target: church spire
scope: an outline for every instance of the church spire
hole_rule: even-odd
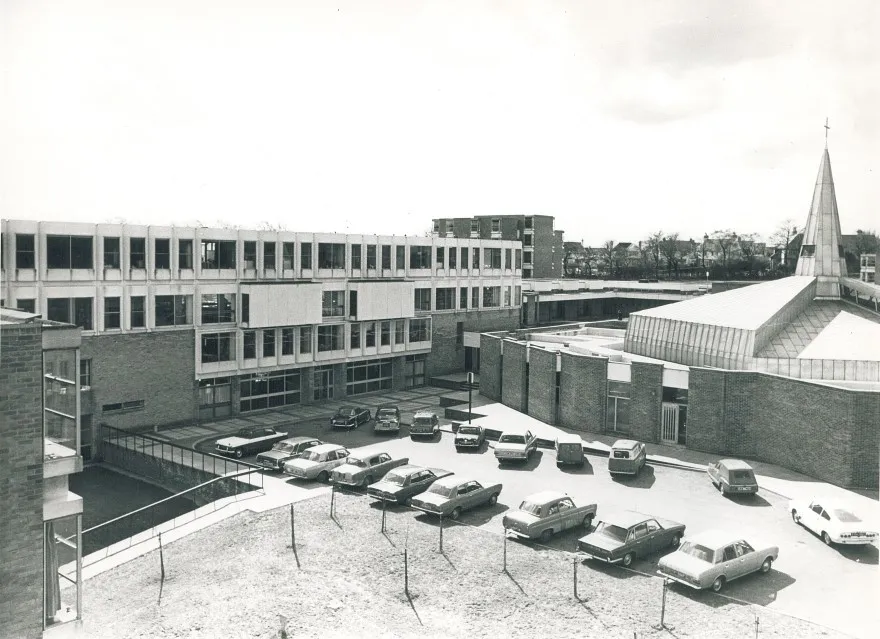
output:
[[[839,277],[848,275],[843,252],[838,209],[827,143],[828,124],[826,118],[826,147],[823,153],[804,232],[800,254],[794,275],[813,276],[817,277],[816,297],[836,299],[840,297]]]

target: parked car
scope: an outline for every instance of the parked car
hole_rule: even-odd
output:
[[[708,465],[707,472],[712,483],[722,494],[756,494],[759,488],[752,467],[744,461],[733,459],[723,459],[713,464]]]
[[[299,479],[316,480],[326,482],[329,478],[331,471],[345,462],[349,455],[349,451],[344,447],[334,444],[322,444],[305,451],[297,458],[285,462],[283,467],[284,473]]]
[[[454,443],[456,450],[467,449],[479,449],[483,444],[485,440],[485,431],[480,425],[463,424],[459,426],[454,438]]]
[[[428,513],[451,518],[455,520],[459,519],[461,512],[485,504],[494,505],[502,489],[502,484],[485,485],[473,480],[453,475],[435,481],[427,490],[411,500],[412,507]]]
[[[351,429],[356,428],[362,423],[368,423],[371,419],[371,414],[368,409],[361,407],[356,407],[346,406],[338,409],[336,413],[330,420],[331,427],[345,427]]]
[[[517,536],[532,539],[538,538],[544,543],[548,542],[553,535],[578,526],[589,530],[597,511],[597,504],[577,506],[568,494],[558,491],[549,490],[532,494],[522,501],[518,510],[504,516],[502,523],[505,530]]]
[[[578,550],[593,558],[610,563],[621,563],[625,566],[630,566],[635,558],[642,557],[667,549],[674,549],[678,547],[685,530],[685,525],[674,521],[662,519],[631,511],[624,511],[610,515],[598,523],[595,531],[578,540]]]
[[[272,428],[264,427],[249,427],[240,429],[234,436],[222,438],[216,441],[216,450],[219,454],[232,456],[240,458],[246,455],[270,450],[274,444],[286,438],[289,433],[276,431]]]
[[[434,413],[430,411],[417,411],[414,416],[410,428],[410,437],[434,437],[439,433],[440,427],[439,417]]]
[[[414,465],[405,465],[389,471],[382,480],[368,487],[367,494],[379,500],[395,502],[408,505],[413,496],[420,494],[429,488],[437,480],[454,474],[445,470]]]
[[[408,458],[393,459],[387,452],[359,452],[349,456],[344,463],[333,470],[331,474],[330,481],[335,484],[349,486],[361,486],[365,487],[383,478],[389,470],[410,463]]]
[[[391,404],[382,404],[377,409],[375,415],[374,432],[379,433],[399,433],[401,416],[398,406]]]
[[[877,541],[878,533],[873,525],[867,524],[857,515],[847,508],[832,499],[814,498],[810,500],[792,500],[789,505],[789,509],[794,522],[803,526],[822,538],[825,544],[865,545]]]
[[[557,438],[555,444],[557,460],[556,461],[557,466],[569,465],[584,466],[585,460],[583,442],[580,436],[574,434],[562,433]]]
[[[532,434],[530,430],[522,429],[511,429],[503,431],[494,449],[494,454],[499,463],[507,461],[518,460],[527,461],[537,449],[537,440],[536,436]]]
[[[779,550],[776,546],[753,545],[743,538],[733,533],[717,530],[709,530],[683,540],[678,550],[660,559],[658,565],[658,574],[695,589],[705,589],[710,588],[715,592],[721,591],[728,582],[755,572],[768,573],[772,567],[773,562],[778,558]]]
[[[646,464],[646,447],[644,443],[633,440],[622,439],[614,442],[609,453],[608,467],[610,475],[622,474],[637,475]]]
[[[258,454],[256,460],[257,464],[273,470],[282,471],[284,462],[296,457],[307,449],[323,444],[320,440],[308,437],[294,437],[277,442],[269,451]]]

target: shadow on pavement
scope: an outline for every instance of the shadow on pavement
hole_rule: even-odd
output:
[[[622,475],[616,474],[611,476],[614,482],[627,486],[637,488],[648,489],[654,484],[656,479],[653,466],[647,465],[641,469],[638,475],[633,476],[629,475]]]
[[[475,448],[466,447],[460,448],[456,448],[456,452],[464,454],[470,454],[474,455],[479,454],[483,454],[489,450],[488,440],[484,440],[479,447]]]
[[[543,456],[543,451],[539,450],[532,454],[531,458],[523,462],[521,461],[498,461],[499,468],[521,471],[526,471],[535,469],[540,463]]]
[[[857,563],[862,563],[870,565],[878,565],[878,548],[872,544],[861,546],[837,546],[841,556]]]
[[[570,465],[558,466],[559,470],[567,474],[578,475],[591,475],[595,474],[592,466],[586,458],[585,459],[584,463],[581,467]]]
[[[769,502],[758,494],[745,495],[726,494],[723,496],[732,502],[743,506],[752,507],[770,507],[771,505]]]
[[[698,591],[686,586],[674,582],[670,582],[670,589],[690,599],[710,606],[714,608],[720,608],[727,605],[742,605],[751,604],[765,606],[775,602],[779,592],[797,581],[786,573],[774,569],[764,575],[759,572],[748,575],[727,584],[722,591],[717,595],[710,590]]]
[[[625,569],[615,564],[610,564],[594,559],[586,559],[583,564],[591,569],[604,574],[610,577],[623,580],[641,576],[637,571]]]

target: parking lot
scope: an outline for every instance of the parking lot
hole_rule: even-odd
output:
[[[287,429],[290,435],[309,435],[353,449],[365,447],[397,457],[408,457],[412,463],[441,468],[487,483],[501,482],[504,486],[497,505],[463,513],[461,523],[501,533],[503,512],[515,507],[530,493],[550,488],[569,493],[577,504],[597,503],[599,520],[611,510],[635,510],[687,524],[686,534],[713,528],[737,531],[754,545],[766,542],[780,547],[780,556],[769,575],[753,575],[729,584],[722,597],[692,591],[680,585],[671,586],[686,596],[699,597],[711,606],[735,605],[736,600],[753,603],[860,636],[871,634],[879,618],[872,603],[880,593],[877,577],[878,547],[828,547],[810,532],[794,524],[787,509],[788,500],[764,489],[753,497],[722,497],[703,473],[650,465],[636,478],[611,479],[605,458],[590,455],[583,469],[562,470],[556,467],[554,450],[539,450],[528,463],[499,466],[493,455],[490,441],[480,451],[456,453],[450,432],[430,440],[411,441],[405,424],[398,435],[374,435],[371,422],[351,431],[329,428],[329,415],[300,421]],[[581,531],[560,534],[548,544],[551,549],[574,551]],[[639,572],[654,574],[658,555],[647,560],[637,560],[631,568]],[[588,560],[588,568],[622,576],[626,571],[616,566],[608,566]],[[195,448],[211,452],[216,436],[197,442]],[[417,514],[415,520],[429,525],[426,515]],[[403,414],[403,422],[409,423],[412,412]],[[367,496],[362,496],[365,508],[369,507]]]

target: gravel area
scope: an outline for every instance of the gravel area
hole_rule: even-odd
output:
[[[755,637],[755,615],[759,615],[759,637],[845,637],[839,633],[765,609],[673,585],[668,589],[665,621],[670,630],[654,629],[660,620],[663,581],[609,566],[578,564],[579,601],[573,597],[573,555],[513,540],[507,542],[508,575],[502,571],[503,537],[480,529],[458,524],[444,526],[444,554],[439,553],[439,530],[436,520],[399,507],[388,508],[386,534],[381,533],[381,510],[361,495],[338,494],[334,521],[329,516],[329,496],[317,497],[295,505],[298,566],[290,545],[290,517],[288,508],[260,514],[243,513],[164,547],[165,583],[160,585],[159,552],[151,553],[84,582],[84,629],[87,637],[208,637],[464,637],[637,637],[658,636],[733,639]],[[404,548],[407,548],[410,599],[404,595]],[[570,533],[572,544],[581,531]]]

